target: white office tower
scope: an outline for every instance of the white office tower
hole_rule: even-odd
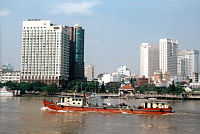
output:
[[[23,21],[22,38],[22,44],[21,67],[21,81],[32,82],[41,81],[46,83],[47,84],[55,83],[58,85],[67,80],[68,80],[69,74],[69,46],[68,31],[67,27],[59,25],[52,24],[49,20],[41,20],[35,19],[33,20]]]
[[[148,43],[142,43],[140,47],[140,75],[141,77],[144,76],[147,78],[151,78],[154,74],[154,71],[159,69],[159,46],[157,45],[152,45]]]
[[[90,65],[86,67],[85,68],[85,77],[86,77],[88,81],[90,81],[94,80],[95,76],[95,66],[94,65]]]
[[[159,68],[163,73],[167,73],[172,77],[176,76],[177,74],[177,60],[178,44],[178,40],[173,40],[165,38],[164,39],[160,39],[159,44]]]
[[[199,51],[197,50],[183,50],[178,52],[178,59],[177,64],[178,62],[177,67],[178,75],[183,77],[184,78],[188,79],[192,79],[192,74],[195,73],[199,73]]]

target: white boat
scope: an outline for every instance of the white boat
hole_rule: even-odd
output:
[[[92,93],[92,94],[87,97],[90,98],[96,98],[99,99],[104,97],[96,93]]]
[[[6,86],[2,87],[4,88],[0,88],[0,97],[10,97],[14,96],[13,92],[8,90]]]

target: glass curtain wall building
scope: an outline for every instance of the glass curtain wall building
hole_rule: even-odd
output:
[[[69,80],[85,80],[84,75],[84,30],[80,25],[76,24],[75,23],[74,27],[71,27],[70,33],[71,37],[70,52],[70,69],[69,74],[70,72],[70,76]]]

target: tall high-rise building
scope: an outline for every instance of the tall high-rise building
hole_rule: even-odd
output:
[[[84,80],[84,30],[80,25],[76,24],[74,26],[70,28],[70,41],[71,39],[70,48],[70,64],[69,73],[70,75],[69,80]]]
[[[162,72],[166,72],[169,73],[170,76],[176,76],[177,74],[177,58],[178,46],[178,42],[177,40],[173,40],[165,38],[164,39],[160,39],[159,44],[159,68]]]
[[[33,19],[34,20],[23,21],[22,38],[22,43],[21,66],[21,81],[33,82],[38,81],[42,81],[48,84],[55,83],[59,85],[63,82],[64,82],[68,81],[69,75],[69,62],[70,36],[70,32],[69,28],[65,26],[52,24],[49,20],[45,20]]]
[[[177,67],[178,75],[184,77],[191,79],[192,79],[192,75],[195,73],[199,73],[199,51],[197,50],[183,50],[178,52],[178,56]]]
[[[85,77],[86,77],[88,81],[90,81],[94,80],[95,76],[95,66],[94,65],[90,65],[86,67],[85,68]]]
[[[157,45],[152,45],[148,43],[142,43],[140,47],[140,75],[141,77],[144,76],[147,78],[151,78],[154,74],[154,70],[155,71],[159,69],[159,46]]]

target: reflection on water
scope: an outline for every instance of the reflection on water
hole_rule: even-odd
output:
[[[82,128],[84,124],[83,115],[82,113],[67,112],[63,112],[47,111],[43,111],[42,115],[42,122],[46,124],[49,124],[49,131],[53,132],[54,133],[78,133],[80,128]]]
[[[184,134],[189,133],[198,134],[199,127],[200,121],[200,116],[199,112],[200,110],[199,101],[181,101],[183,100],[171,101],[170,103],[172,107],[176,112],[165,115],[138,115],[116,114],[88,112],[68,112],[62,111],[58,112],[47,110],[43,107],[42,100],[44,98],[36,97],[12,97],[8,98],[4,97],[0,97],[0,133],[16,134],[20,133],[25,134],[85,134],[108,134],[112,133],[121,134],[137,133],[142,134]],[[141,100],[128,99],[126,100],[114,99],[96,100],[92,99],[91,102],[98,103],[108,102],[109,103],[116,104],[124,102],[130,105],[138,105]],[[53,99],[58,99],[56,98],[50,98]]]

